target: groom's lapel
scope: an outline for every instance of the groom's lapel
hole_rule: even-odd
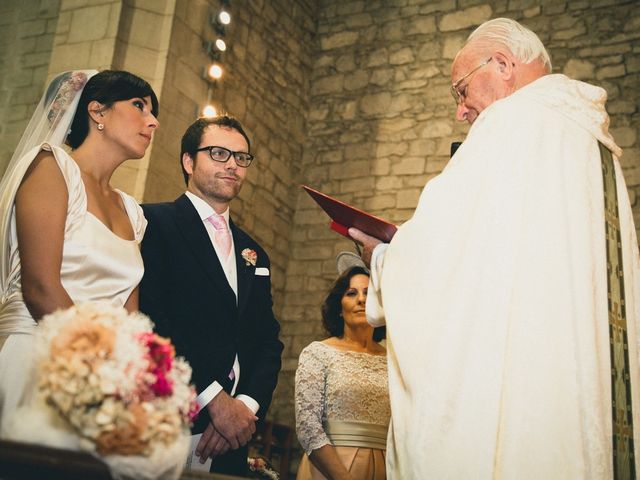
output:
[[[250,239],[243,231],[236,227],[232,220],[230,222],[231,230],[233,235],[236,260],[238,291],[238,314],[241,319],[243,312],[247,305],[250,295],[252,285],[255,274],[255,265],[247,265],[247,261],[243,258],[242,253],[245,249],[251,249],[251,243]]]
[[[195,257],[197,262],[206,273],[214,285],[215,289],[221,292],[221,297],[230,302],[235,306],[235,295],[228,282],[225,274],[201,219],[198,214],[196,209],[186,195],[183,195],[175,201],[176,209],[176,222],[178,227],[178,231],[183,235],[185,248]],[[203,286],[194,286],[194,288],[200,288]],[[188,277],[183,281],[189,282]]]

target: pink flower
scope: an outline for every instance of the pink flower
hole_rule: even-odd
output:
[[[242,257],[245,261],[246,266],[255,266],[257,261],[257,254],[254,250],[246,248],[241,253]]]
[[[154,395],[159,396],[170,396],[173,392],[173,382],[167,377],[173,366],[173,359],[175,356],[175,349],[168,339],[159,336],[150,332],[145,332],[140,335],[140,341],[148,348],[148,359],[150,364],[148,370],[154,380],[149,386]]]

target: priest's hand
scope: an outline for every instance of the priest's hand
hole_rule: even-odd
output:
[[[196,447],[196,454],[199,458],[200,463],[204,463],[209,457],[213,458],[225,454],[230,448],[230,444],[215,428],[212,423],[209,423],[202,435]]]
[[[353,228],[349,228],[348,232],[352,239],[363,246],[361,257],[366,266],[370,268],[370,264],[373,251],[377,245],[384,242],[376,238],[368,235],[357,229],[352,227]]]
[[[223,436],[229,443],[231,449],[236,449],[247,444],[255,431],[257,418],[249,408],[241,401],[229,396],[226,392],[222,391],[210,401],[207,407],[213,426],[217,432]]]

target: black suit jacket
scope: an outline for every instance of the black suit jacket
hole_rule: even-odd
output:
[[[269,258],[261,246],[231,221],[230,228],[233,236],[237,268],[238,302],[228,282],[202,221],[193,205],[185,194],[172,203],[142,205],[148,224],[142,244],[145,272],[140,287],[140,310],[149,316],[155,324],[157,333],[171,338],[177,354],[186,358],[193,370],[192,380],[199,394],[215,380],[230,394],[233,382],[227,378],[237,353],[240,365],[240,378],[236,394],[245,394],[256,400],[261,407],[256,416],[263,418],[270,404],[280,368],[283,345],[278,338],[280,327],[272,311],[271,283],[270,276],[256,275],[256,268],[270,269]],[[195,434],[202,432],[211,419],[203,408],[192,430]],[[241,254],[244,249],[254,250],[257,254],[256,266],[247,265]]]

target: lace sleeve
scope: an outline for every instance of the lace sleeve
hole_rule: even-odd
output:
[[[308,455],[314,450],[331,443],[325,432],[322,424],[325,401],[326,365],[324,352],[319,348],[316,341],[305,348],[301,353],[295,377],[295,404],[296,430],[299,442]]]

